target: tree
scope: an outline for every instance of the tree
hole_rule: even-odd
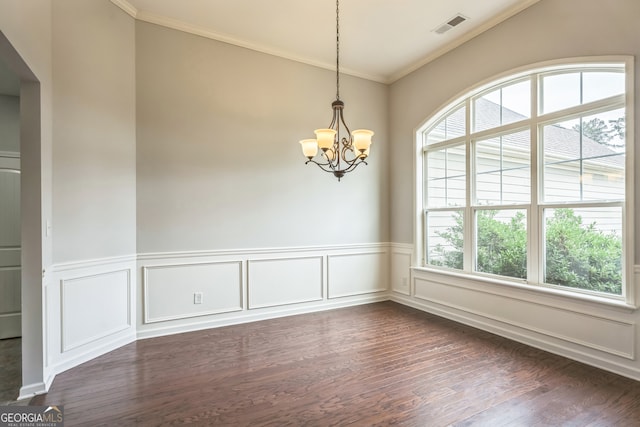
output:
[[[594,118],[590,120],[582,123],[582,125],[578,124],[574,125],[573,128],[578,133],[582,131],[582,134],[595,141],[606,146],[612,138],[608,127],[605,121],[598,118]]]
[[[584,121],[581,125],[579,124],[574,125],[572,129],[579,133],[582,132],[583,135],[601,144],[611,147],[624,147],[625,127],[625,118],[623,117],[613,120],[609,120],[609,125],[603,120],[597,117],[588,121]],[[612,142],[615,138],[622,142],[618,143]]]
[[[544,282],[552,284],[620,295],[622,287],[622,244],[620,236],[613,233],[606,233],[596,228],[596,223],[584,224],[581,216],[575,214],[573,209],[554,209],[554,215],[546,219],[546,261]],[[507,221],[496,219],[497,210],[479,210],[477,214],[477,251],[476,271],[517,278],[527,278],[526,258],[527,242],[526,219],[523,213],[519,212]],[[445,245],[436,245],[429,254],[429,263],[457,269],[463,269],[463,218],[461,213],[455,213],[455,225],[435,234],[447,241]]]

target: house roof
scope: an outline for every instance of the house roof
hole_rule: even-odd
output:
[[[559,124],[544,125],[542,139],[547,158],[553,158],[553,163],[581,159],[585,160],[592,159],[593,163],[608,167],[623,168],[625,161],[623,152],[615,150],[584,135],[580,146],[580,133],[574,129],[564,127]],[[485,98],[479,98],[474,101],[473,119],[475,129],[482,130],[490,129],[501,125],[525,120],[527,116],[501,106]],[[447,139],[464,135],[465,131],[464,114],[464,107],[455,111],[437,124],[431,131],[445,135]],[[524,133],[515,133],[509,142],[525,151],[529,149],[529,139]]]

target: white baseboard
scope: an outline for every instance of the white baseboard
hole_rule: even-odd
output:
[[[362,296],[344,301],[333,301],[321,304],[307,305],[303,307],[291,307],[265,311],[260,313],[251,313],[225,318],[220,318],[202,321],[197,321],[185,324],[177,325],[164,325],[146,329],[142,331],[138,332],[137,339],[143,339],[189,332],[253,322],[310,313],[330,310],[347,307],[378,302],[387,301],[389,298],[387,293],[379,295],[371,296]]]
[[[590,352],[586,349],[580,349],[568,342],[564,345],[555,340],[545,339],[532,333],[509,324],[500,325],[495,322],[484,321],[479,317],[443,306],[432,304],[404,295],[392,294],[390,300],[413,308],[469,326],[478,329],[483,330],[508,339],[589,365],[621,375],[635,380],[640,381],[640,370],[630,364],[624,364],[612,357],[608,358],[602,356],[595,352]]]
[[[19,395],[17,400],[21,400],[31,398],[37,395],[43,394],[47,392],[53,380],[52,377],[48,382],[48,386],[46,382],[41,382],[25,385],[20,388]]]

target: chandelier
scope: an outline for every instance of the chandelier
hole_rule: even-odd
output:
[[[313,163],[317,165],[323,170],[331,173],[340,180],[345,174],[352,171],[361,164],[367,164],[366,159],[369,155],[371,139],[374,134],[371,130],[361,129],[350,131],[344,120],[344,102],[340,100],[339,43],[340,38],[339,27],[339,0],[336,0],[336,100],[331,103],[333,114],[331,122],[327,128],[315,130],[316,139],[305,139],[300,141],[304,156],[308,159],[304,164]]]

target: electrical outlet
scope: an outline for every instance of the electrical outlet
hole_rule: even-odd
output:
[[[202,304],[203,302],[203,293],[201,292],[195,292],[194,295],[194,304]]]

